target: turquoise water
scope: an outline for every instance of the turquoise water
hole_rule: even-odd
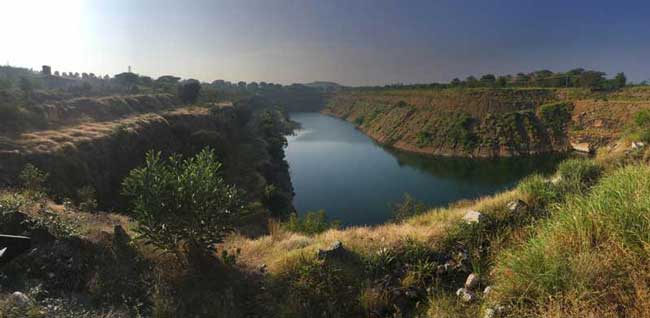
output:
[[[490,159],[442,158],[406,153],[380,146],[355,128],[351,123],[317,113],[291,113],[291,119],[300,123],[302,127],[294,136],[289,136],[286,152],[295,193],[294,204],[300,214],[310,211],[324,209],[330,218],[340,220],[343,225],[370,225],[384,222],[391,218],[390,204],[401,201],[405,192],[432,206],[444,206],[452,202],[494,193],[511,187],[524,177],[535,172],[547,173],[553,171],[560,158],[556,156],[540,156],[520,158]]]

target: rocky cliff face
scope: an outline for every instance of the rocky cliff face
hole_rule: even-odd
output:
[[[266,108],[258,102],[256,107],[250,107],[248,100],[232,106],[208,108],[181,108],[171,111],[131,116],[127,118],[101,122],[91,122],[55,130],[47,130],[25,133],[0,145],[0,182],[6,185],[15,185],[19,173],[28,162],[49,173],[48,188],[59,198],[75,198],[77,189],[89,185],[96,189],[100,207],[107,210],[125,207],[120,194],[121,182],[130,170],[142,164],[146,153],[151,150],[161,151],[165,155],[179,153],[188,156],[193,155],[205,147],[214,148],[223,164],[226,180],[237,185],[244,190],[251,201],[258,201],[279,216],[293,211],[292,203],[293,191],[289,177],[288,166],[284,158],[284,135],[288,129],[285,115],[272,108]],[[154,105],[155,100],[151,100],[152,104],[129,105],[133,108],[152,109],[165,108],[168,104]]]
[[[353,91],[341,92],[331,98],[323,112],[352,122],[368,135],[379,142],[403,150],[434,155],[488,157],[501,156],[512,156],[565,151],[569,150],[570,144],[567,137],[568,126],[571,119],[571,104],[559,102],[554,90],[538,89],[515,90],[499,89],[454,89],[421,91],[405,90],[371,91]]]

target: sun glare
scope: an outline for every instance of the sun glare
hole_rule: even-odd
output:
[[[0,50],[0,64],[9,63],[15,65],[27,65],[36,67],[42,63],[57,63],[61,65],[69,65],[80,56],[80,50],[82,41],[82,1],[76,0],[51,1],[47,0],[23,0],[19,1],[4,1],[1,6],[4,14],[0,22],[0,29],[2,33],[3,42],[13,44]]]

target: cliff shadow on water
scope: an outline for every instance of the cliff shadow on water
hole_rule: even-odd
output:
[[[513,185],[518,181],[534,173],[549,175],[553,173],[560,162],[570,157],[570,155],[560,153],[514,157],[480,158],[451,157],[441,156],[429,156],[400,150],[386,146],[381,146],[388,152],[395,157],[399,166],[409,166],[436,177],[454,179],[462,179],[467,182],[490,185],[496,184],[507,185]]]

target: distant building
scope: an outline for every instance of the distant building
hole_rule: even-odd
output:
[[[42,68],[41,74],[42,72],[42,74],[47,76],[52,75],[51,71],[51,67],[47,65],[43,65]]]

